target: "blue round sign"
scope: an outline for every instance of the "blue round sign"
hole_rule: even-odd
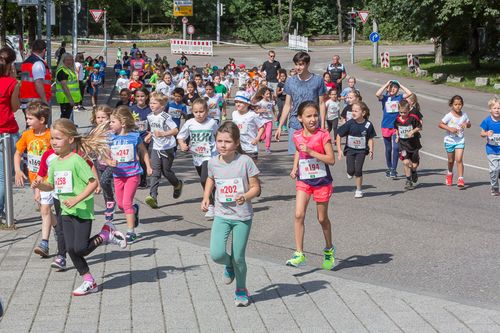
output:
[[[370,41],[374,43],[378,42],[380,39],[380,35],[376,32],[372,32],[369,36]]]

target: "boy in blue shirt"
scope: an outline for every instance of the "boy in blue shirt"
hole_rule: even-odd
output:
[[[99,56],[98,61],[99,66],[100,64],[100,69],[99,73],[101,77],[102,84],[104,85],[105,81],[105,70],[107,65],[105,61],[104,60],[103,56]]]
[[[488,103],[490,116],[483,120],[480,126],[481,128],[481,137],[487,138],[486,148],[486,152],[489,164],[491,188],[491,196],[500,196],[499,187],[500,165],[500,98],[495,96]]]
[[[116,64],[114,66],[114,71],[117,78],[118,78],[120,74],[119,74],[120,72],[123,68],[120,60],[116,60]]]
[[[180,127],[181,117],[186,116],[187,114],[187,109],[186,105],[182,102],[184,95],[184,89],[179,87],[178,87],[173,90],[173,100],[168,103],[168,114],[174,119],[172,119],[176,124],[179,129]]]

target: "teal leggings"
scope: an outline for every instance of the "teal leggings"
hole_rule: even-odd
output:
[[[210,253],[212,258],[216,263],[225,265],[234,268],[236,283],[236,288],[241,289],[246,288],[246,278],[247,268],[245,258],[245,253],[252,222],[252,220],[243,221],[226,219],[221,217],[215,216],[214,221],[212,226],[210,246]],[[227,254],[226,249],[227,240],[232,230],[233,233],[232,238],[231,255]]]

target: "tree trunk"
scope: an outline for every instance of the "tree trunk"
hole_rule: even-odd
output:
[[[470,61],[473,69],[477,69],[476,70],[480,68],[480,43],[479,32],[477,27],[473,25],[471,29],[471,36],[470,57]]]
[[[6,45],[6,26],[5,21],[6,23],[7,9],[7,2],[8,1],[4,0],[0,8],[0,41],[1,47],[7,46]]]
[[[285,35],[285,41],[286,39],[287,38],[290,31],[291,26],[292,22],[293,12],[293,0],[289,0],[289,7],[288,18],[287,29]]]
[[[434,37],[433,40],[434,48],[435,60],[435,64],[443,65],[443,42],[442,37]]]
[[[37,10],[36,6],[27,6],[26,9],[28,16],[28,43],[30,47],[31,47],[36,38],[37,33],[36,28],[37,30]]]
[[[133,30],[133,21],[134,15],[133,4],[132,2],[130,6],[131,10],[131,17],[130,32],[134,31]]]
[[[286,36],[284,30],[283,20],[282,15],[282,4],[281,0],[278,0],[278,13],[280,29],[281,34],[282,38],[282,41],[284,41],[286,40]]]
[[[338,15],[337,13],[338,25],[338,30],[339,42],[342,43],[344,42],[343,35],[343,26],[342,11],[341,0],[337,0],[337,7]]]

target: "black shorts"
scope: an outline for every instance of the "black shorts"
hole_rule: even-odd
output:
[[[419,152],[418,150],[412,151],[401,150],[400,153],[400,159],[403,160],[409,160],[413,163],[419,163],[420,161]]]

